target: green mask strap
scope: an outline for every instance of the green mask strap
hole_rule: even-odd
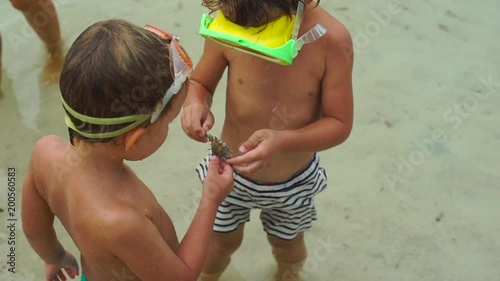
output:
[[[65,122],[67,126],[77,132],[81,135],[88,138],[95,139],[101,139],[117,137],[118,136],[133,129],[141,124],[151,117],[151,114],[134,115],[122,117],[106,118],[100,118],[87,116],[79,113],[74,110],[61,98],[63,106],[68,113],[73,117],[83,122],[96,125],[118,125],[122,124],[131,123],[131,124],[125,127],[115,131],[102,133],[89,133],[81,131],[75,126],[67,114],[65,116]]]

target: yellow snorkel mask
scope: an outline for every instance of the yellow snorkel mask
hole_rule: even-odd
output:
[[[303,1],[299,1],[296,13],[290,21],[286,15],[275,21],[268,23],[265,28],[257,27],[243,27],[233,23],[226,18],[220,10],[215,19],[206,13],[202,16],[199,33],[204,37],[214,42],[229,48],[259,57],[259,58],[283,65],[290,65],[303,45],[315,41],[326,33],[326,29],[322,25],[318,24],[299,38],[297,38],[301,23],[305,5]]]

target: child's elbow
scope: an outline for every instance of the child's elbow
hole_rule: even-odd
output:
[[[352,124],[344,124],[344,125],[341,131],[341,143],[345,142],[349,137],[351,135],[352,129]]]
[[[349,137],[351,133],[352,129],[352,123],[342,122],[338,122],[337,120],[337,124],[335,126],[335,133],[332,134],[332,140],[331,140],[334,146],[340,145],[341,144],[345,142]]]

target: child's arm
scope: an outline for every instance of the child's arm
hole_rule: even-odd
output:
[[[224,51],[222,47],[206,39],[203,54],[194,71],[190,78],[190,82],[187,96],[183,105],[184,110],[181,120],[183,129],[188,136],[195,140],[205,142],[207,141],[206,132],[211,129],[214,123],[214,117],[210,110],[212,103],[213,94],[228,64],[228,62],[224,55]]]
[[[200,273],[205,260],[217,209],[220,203],[227,195],[233,186],[232,171],[230,166],[213,158],[209,165],[208,175],[204,182],[203,195],[198,209],[189,229],[175,253],[164,240],[155,225],[148,219],[134,209],[123,209],[117,210],[111,214],[105,214],[106,223],[100,225],[98,231],[106,236],[101,243],[109,248],[111,252],[125,263],[141,281],[164,281],[168,280],[177,281],[196,281]],[[223,170],[220,174],[218,170],[219,164]]]
[[[201,58],[194,70],[193,74],[189,78],[190,82],[188,94],[184,103],[184,108],[194,103],[201,103],[210,107],[212,103],[212,98],[216,88],[228,64],[228,62],[224,54],[224,48],[209,40],[205,40],[204,50]]]
[[[33,177],[33,160],[39,150],[36,146],[23,183],[22,200],[22,210],[21,212],[23,231],[30,245],[45,263],[46,280],[50,280],[58,275],[62,274],[62,269],[65,269],[69,276],[73,279],[78,273],[78,263],[71,253],[67,252],[58,240],[53,226],[54,216],[48,204],[40,194],[35,185]]]
[[[197,276],[200,273],[205,260],[211,235],[213,232],[213,228],[217,211],[220,204],[228,195],[234,186],[233,171],[232,167],[213,155],[209,162],[207,176],[203,182],[203,191],[199,206],[192,222],[177,251],[177,255],[189,265],[192,270],[196,270]]]
[[[337,22],[331,24],[327,29],[332,31],[329,36],[325,36],[326,43],[327,47],[325,72],[323,78],[321,86],[321,106],[322,118],[298,130],[284,131],[282,147],[282,152],[295,152],[306,151],[313,152],[325,150],[343,143],[349,136],[351,132],[353,123],[353,90],[352,85],[353,51],[352,40],[348,30],[341,24]],[[336,36],[332,36],[333,32]]]

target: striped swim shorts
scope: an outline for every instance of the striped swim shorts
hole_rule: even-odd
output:
[[[213,231],[223,233],[228,233],[236,230],[240,224],[250,221],[250,210],[255,209],[261,209],[260,217],[264,230],[268,235],[277,237],[286,240],[291,240],[299,233],[312,227],[312,221],[317,220],[314,202],[314,197],[327,187],[327,175],[325,170],[319,166],[319,156],[315,153],[313,160],[302,170],[288,180],[283,182],[270,184],[256,182],[238,173],[234,172],[234,188],[221,204],[218,209]],[[205,178],[208,170],[209,156],[201,161],[196,170],[201,181]]]

